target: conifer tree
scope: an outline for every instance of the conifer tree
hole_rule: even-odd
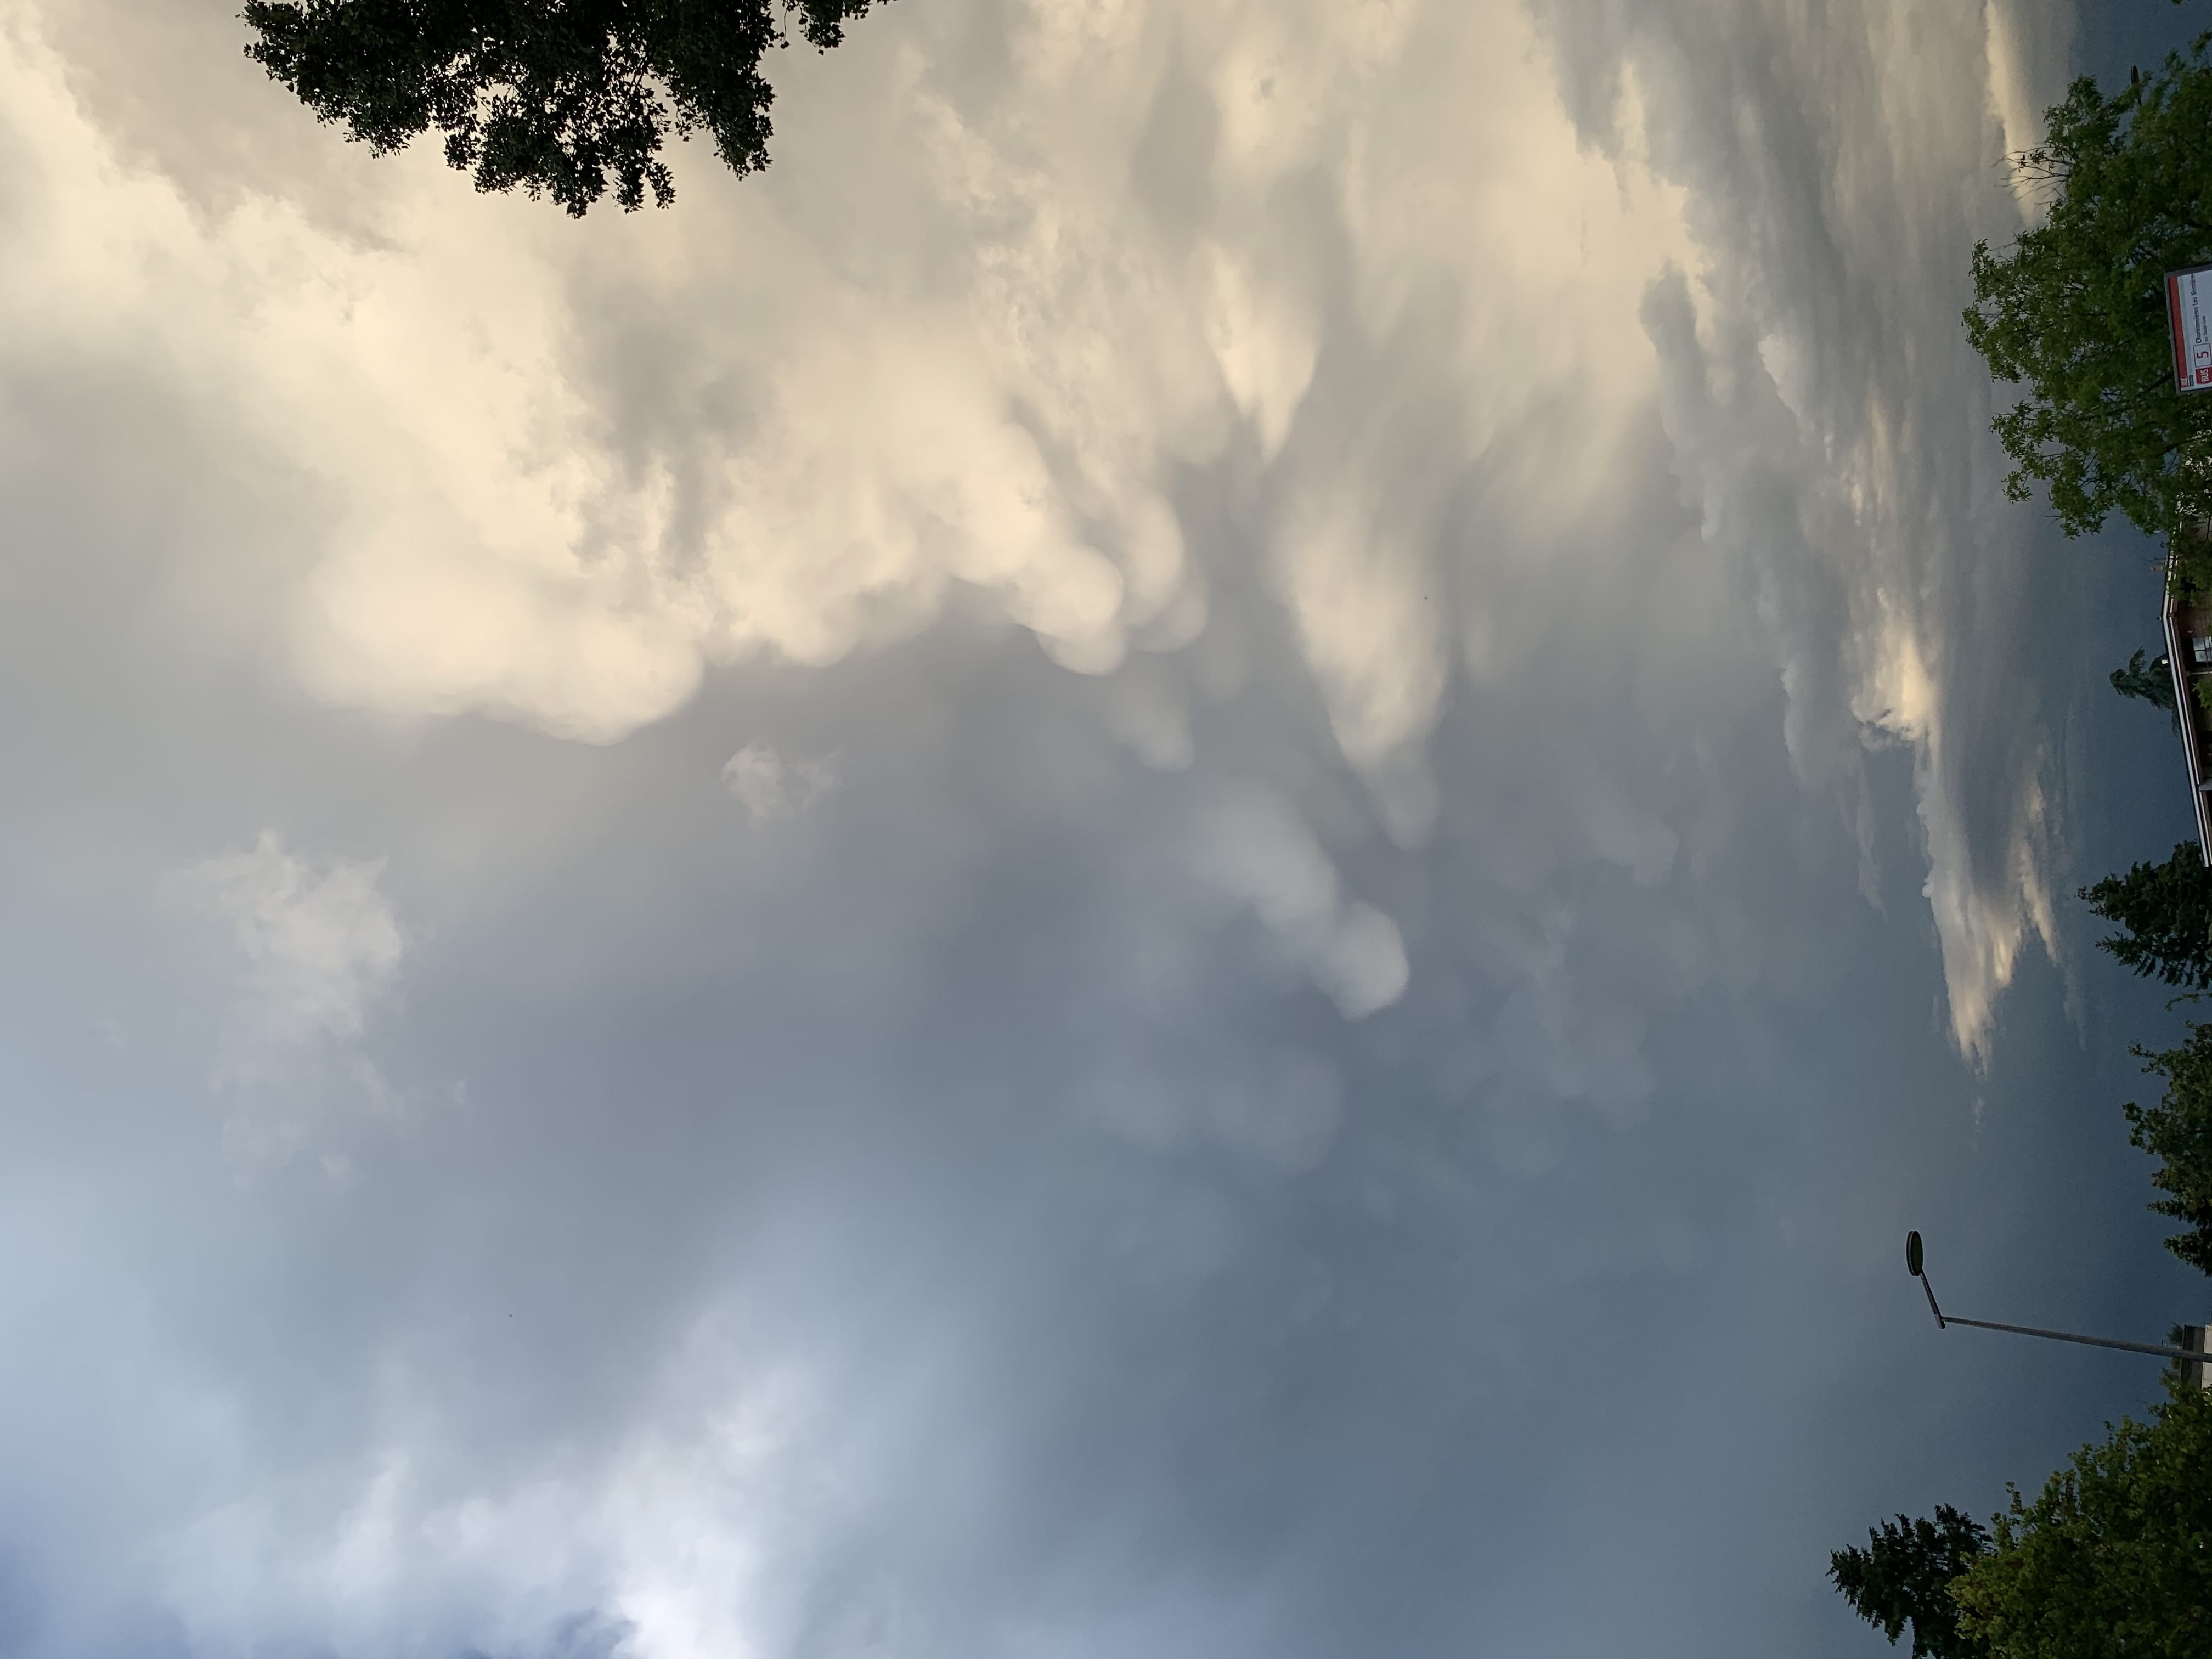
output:
[[[1836,1551],[1831,1557],[1831,1578],[1856,1613],[1895,1644],[1910,1624],[1912,1659],[1979,1659],[1989,1651],[1984,1644],[1960,1632],[1958,1607],[1950,1588],[1989,1548],[1988,1529],[1955,1509],[1938,1505],[1934,1520],[1901,1516],[1869,1531],[1868,1547]]]
[[[2212,988],[2212,874],[2195,842],[2179,842],[2168,860],[2157,865],[2136,863],[2124,875],[2109,876],[2077,893],[2100,918],[2118,924],[2121,931],[2099,940],[2099,945],[2140,975],[2195,991]]]

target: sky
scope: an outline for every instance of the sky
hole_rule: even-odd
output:
[[[830,52],[778,56],[772,167],[742,182],[683,148],[673,208],[629,215],[477,195],[428,147],[380,160],[314,122],[246,60],[228,0],[0,0],[0,1652],[28,1659],[1282,1659],[1856,1655],[1881,1649],[1824,1583],[1827,1555],[1882,1516],[1948,1502],[1984,1515],[2157,1389],[2148,1361],[1934,1328],[1899,1259],[1911,1225],[1953,1311],[2153,1340],[2212,1300],[2168,1255],[2118,1109],[2180,1017],[2099,954],[2075,888],[2192,833],[2172,734],[2104,676],[2156,633],[2157,550],[2122,529],[2072,543],[2003,490],[1993,388],[1960,329],[1973,243],[2013,237],[2038,211],[2002,167],[2075,73],[2124,77],[2197,26],[2166,3],[1862,0],[895,0]]]

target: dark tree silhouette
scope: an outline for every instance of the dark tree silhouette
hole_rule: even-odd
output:
[[[2125,875],[2112,875],[2077,892],[2100,918],[2118,924],[2123,931],[2100,939],[2099,945],[2141,975],[2193,990],[2212,988],[2212,877],[2196,843],[2184,842],[2161,865],[2134,864]]]
[[[2147,651],[2138,648],[2124,667],[2112,671],[2109,678],[2112,688],[2123,696],[2142,700],[2168,712],[2179,731],[2178,700],[2175,692],[2169,659],[2164,653],[2146,664]]]
[[[444,136],[446,160],[488,192],[521,187],[580,216],[609,190],[626,210],[641,206],[648,190],[662,207],[673,199],[673,178],[659,152],[665,137],[708,132],[722,160],[741,177],[767,166],[773,91],[759,70],[765,52],[787,44],[787,21],[796,17],[805,41],[823,51],[840,44],[844,21],[866,13],[872,0],[247,0],[242,16],[258,36],[245,50],[324,121],[337,124],[382,155],[434,129]]]
[[[2208,1538],[2212,1538],[2212,1395],[2175,1369],[2166,1376],[2166,1399],[2153,1405],[2144,1421],[2124,1419],[2100,1441],[2082,1446],[2029,1503],[2016,1492],[1989,1529],[1954,1510],[1939,1506],[1933,1521],[1901,1516],[1869,1534],[1869,1547],[1836,1552],[1830,1575],[1855,1610],[1895,1643],[1910,1622],[1914,1659],[2204,1659],[2212,1650],[2212,1597],[2208,1597]]]
[[[1951,1588],[1990,1548],[1988,1529],[1955,1509],[1939,1505],[1934,1520],[1899,1516],[1869,1532],[1868,1547],[1832,1553],[1830,1577],[1856,1613],[1895,1644],[1910,1622],[1913,1659],[1978,1659],[1990,1651],[1986,1644],[1960,1632],[1960,1606],[1952,1597]]]
[[[2166,1248],[2181,1260],[2212,1275],[2212,1025],[2191,1024],[2188,1040],[2179,1048],[2156,1053],[2138,1048],[2134,1051],[2145,1060],[2145,1070],[2167,1080],[2163,1099],[2147,1109],[2130,1103],[2124,1107],[2132,1143],[2160,1160],[2151,1183],[2168,1195],[2150,1204],[2152,1211],[2182,1221],[2186,1230],[2166,1239]]]

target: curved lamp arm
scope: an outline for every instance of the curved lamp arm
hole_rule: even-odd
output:
[[[1928,1303],[1940,1328],[1960,1325],[2011,1333],[2205,1364],[2212,1356],[2203,1352],[2164,1345],[2144,1344],[1947,1316],[1941,1310],[1924,1272],[1924,1253],[1920,1235],[1916,1231],[1907,1233],[1906,1256],[1909,1273],[1921,1282]]]

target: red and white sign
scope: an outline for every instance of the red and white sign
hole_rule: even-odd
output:
[[[2166,279],[2167,303],[2178,390],[2182,392],[2212,391],[2212,264],[2202,264],[2167,274]]]

